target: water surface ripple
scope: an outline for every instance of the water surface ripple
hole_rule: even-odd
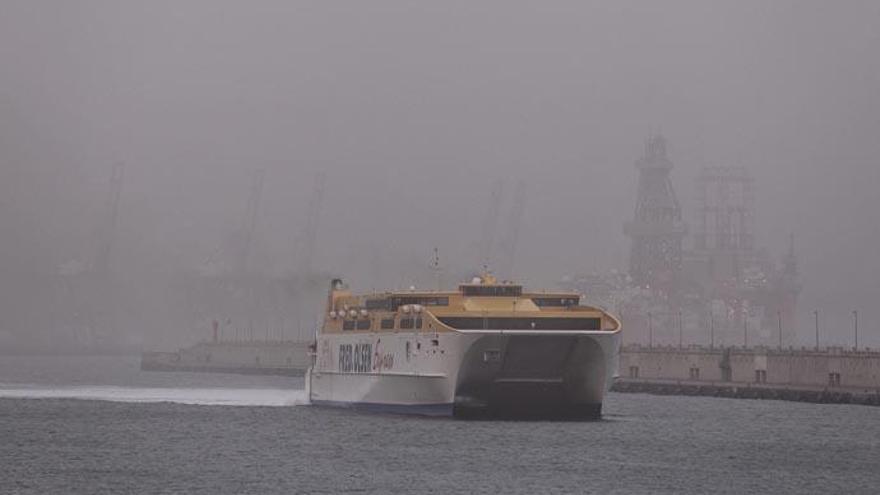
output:
[[[62,386],[50,380],[35,384],[0,375],[0,432],[1,493],[453,493],[876,493],[880,484],[880,408],[712,398],[610,394],[603,421],[583,423],[525,422],[470,422],[359,413],[297,405],[302,381],[228,377],[224,375],[177,377],[184,385],[173,387],[176,373],[125,379],[136,385]]]

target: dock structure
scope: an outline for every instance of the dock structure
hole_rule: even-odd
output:
[[[208,372],[217,373],[303,376],[309,364],[308,343],[293,341],[250,340],[252,341],[219,341],[201,342],[174,352],[143,352],[141,360],[141,369],[147,371]]]
[[[620,376],[612,389],[621,392],[637,392],[670,395],[698,395],[745,398],[775,399],[827,403],[847,403],[880,405],[880,351],[867,349],[849,350],[838,347],[823,349],[716,347],[691,346],[687,347],[628,345],[621,349],[620,362]]]
[[[624,393],[644,393],[658,395],[702,396],[749,399],[782,400],[815,403],[858,404],[880,406],[880,389],[841,387],[796,386],[737,382],[720,382],[685,380],[667,380],[619,378],[612,387],[612,391]]]

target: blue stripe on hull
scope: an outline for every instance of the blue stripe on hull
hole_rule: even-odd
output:
[[[452,416],[453,412],[453,403],[439,404],[391,404],[359,402],[352,402],[330,401],[314,400],[310,403],[316,406],[337,407],[353,409],[370,412],[379,413],[402,414],[429,416]]]

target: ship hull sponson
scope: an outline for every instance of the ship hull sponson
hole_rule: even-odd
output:
[[[458,373],[453,415],[462,418],[537,419],[598,419],[601,415],[602,401],[616,370],[617,364],[616,335],[598,336],[568,335],[485,335],[478,340],[467,350]]]
[[[600,417],[602,400],[617,370],[619,332],[521,332],[514,334],[503,332],[470,331],[422,335],[399,333],[373,336],[372,352],[380,345],[382,355],[392,354],[392,370],[374,366],[366,372],[343,372],[336,363],[340,360],[329,351],[322,367],[320,355],[309,377],[311,402],[317,405],[341,406],[376,411],[438,415],[452,415],[457,418],[544,419],[594,419]],[[349,342],[356,342],[355,336],[338,336],[319,344],[323,348],[335,350]],[[411,353],[406,353],[406,342],[410,342]]]

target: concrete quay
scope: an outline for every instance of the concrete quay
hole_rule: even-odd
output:
[[[670,395],[701,395],[723,397],[773,399],[823,403],[843,403],[880,405],[880,352],[867,349],[852,350],[836,347],[820,349],[716,347],[712,348],[698,346],[680,347],[652,347],[628,344],[620,349],[620,376],[611,389],[620,392],[637,392]]]
[[[143,352],[141,359],[141,369],[147,371],[203,372],[294,376],[302,376],[309,364],[308,343],[288,341],[211,341],[198,343],[193,346],[173,352]]]
[[[733,398],[777,400],[817,403],[858,404],[880,406],[880,389],[843,388],[772,385],[738,382],[716,382],[618,378],[613,384],[612,391],[624,393],[645,393],[658,395],[703,396]]]

